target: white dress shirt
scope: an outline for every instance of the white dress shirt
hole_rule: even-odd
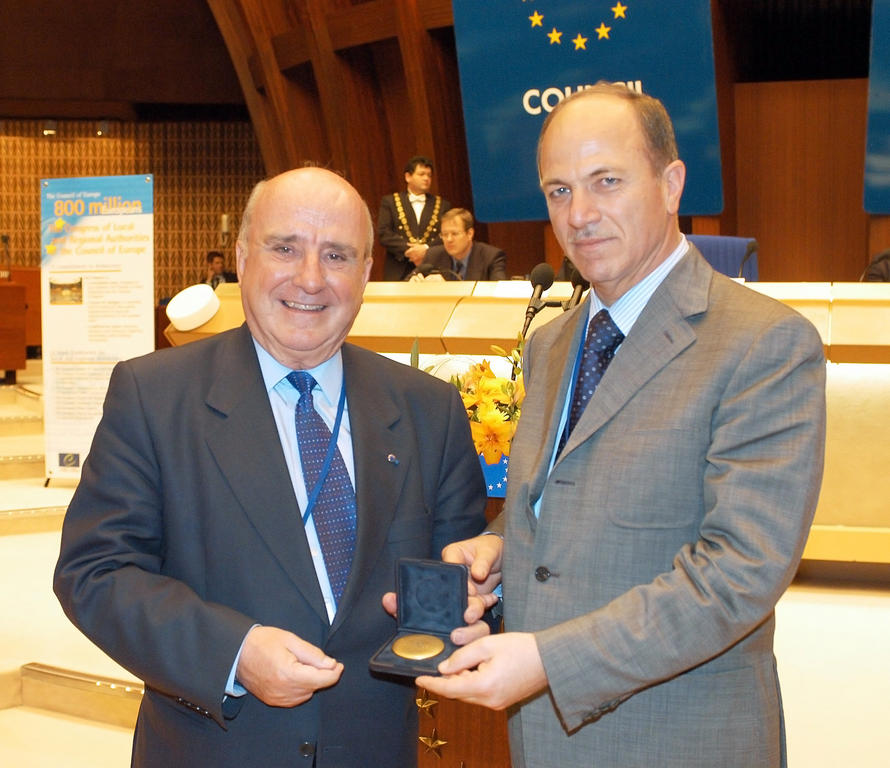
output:
[[[408,192],[408,197],[414,211],[417,222],[420,223],[421,215],[426,203],[426,194],[416,194]]]
[[[286,378],[292,371],[277,361],[254,340],[264,381],[293,487],[300,510],[292,510],[294,514],[300,514],[308,505],[308,493],[304,481],[297,440],[295,422],[295,408],[300,395]],[[343,366],[340,351],[320,365],[307,371],[318,382],[312,393],[314,407],[329,428],[333,429],[343,380]],[[329,618],[332,623],[336,608],[314,522],[311,517],[305,524],[305,531]],[[354,462],[348,406],[344,410],[338,436],[337,443],[352,484],[355,488]]]

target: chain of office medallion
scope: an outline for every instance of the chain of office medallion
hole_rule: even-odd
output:
[[[413,244],[422,244],[426,243],[435,227],[438,222],[438,216],[441,204],[441,196],[435,196],[435,201],[433,213],[429,223],[421,238],[416,238],[412,235],[401,200],[400,195],[397,193],[393,195],[398,217],[400,222],[409,242]]]

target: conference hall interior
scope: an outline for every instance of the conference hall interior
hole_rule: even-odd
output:
[[[88,641],[65,617],[51,588],[62,523],[77,480],[47,477],[41,277],[41,180],[152,174],[154,187],[152,330],[155,349],[191,341],[170,325],[166,304],[186,287],[205,281],[207,252],[222,251],[227,269],[235,269],[234,243],[246,197],[257,181],[311,161],[339,171],[357,188],[375,216],[382,197],[402,187],[404,161],[417,154],[434,160],[433,192],[473,212],[483,202],[474,200],[452,0],[99,0],[73,5],[41,0],[4,0],[0,14],[0,448],[0,766],[101,768],[127,765],[143,683]],[[889,0],[711,0],[711,13],[722,185],[722,212],[680,216],[684,234],[756,240],[756,289],[789,304],[813,321],[822,336],[827,362],[827,431],[825,469],[818,509],[797,576],[777,605],[776,655],[785,713],[789,764],[794,768],[885,767],[890,747],[890,476],[887,471],[890,422],[890,286],[861,280],[871,260],[890,248],[890,212],[869,213],[864,205],[872,18]],[[486,221],[476,217],[475,238],[505,250],[512,292],[477,286],[475,310],[450,337],[391,319],[407,315],[410,285],[383,283],[384,250],[376,243],[367,299],[350,340],[407,362],[417,339],[422,355],[492,357],[490,346],[516,340],[531,289],[527,278],[541,262],[559,270],[564,259],[551,227],[545,220]],[[505,714],[431,697],[419,690],[418,765],[509,767]],[[470,294],[447,281],[428,293],[429,318],[453,311]],[[512,0],[509,12],[531,14],[544,0]],[[219,295],[238,315],[237,285]],[[567,300],[573,284],[557,282],[552,295]],[[487,514],[496,515],[504,499],[491,498]]]

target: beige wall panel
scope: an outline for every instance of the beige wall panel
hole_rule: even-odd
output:
[[[866,364],[828,364],[827,409],[828,413],[825,470],[815,523],[819,525],[890,527],[890,474],[887,470],[890,457],[890,366]]]

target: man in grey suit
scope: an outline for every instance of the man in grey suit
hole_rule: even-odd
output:
[[[431,247],[426,253],[423,263],[428,264],[443,272],[454,272],[461,280],[506,280],[506,256],[503,250],[489,244],[474,240],[475,232],[473,215],[465,208],[452,208],[442,215],[441,233],[443,244]]]
[[[353,188],[339,176],[318,168],[303,168],[260,183],[249,199],[236,248],[246,325],[214,337],[118,364],[112,375],[101,422],[65,520],[54,586],[65,612],[85,634],[147,685],[135,731],[133,762],[139,766],[328,766],[415,765],[417,749],[414,686],[371,675],[367,662],[397,627],[379,601],[392,588],[398,557],[437,557],[445,543],[477,533],[484,527],[484,487],[465,412],[455,388],[420,372],[344,342],[362,301],[371,266],[373,227],[367,207]],[[329,560],[327,489],[335,478],[343,500],[338,532],[354,539],[354,547],[333,553],[348,572],[343,587]],[[315,474],[304,461],[304,435],[317,438],[331,464]],[[301,418],[313,426],[301,433]]]
[[[507,500],[492,532],[446,548],[445,558],[470,563],[481,603],[492,604],[491,586],[502,577],[505,633],[476,639],[439,666],[444,678],[417,678],[428,691],[510,711],[510,744],[514,766],[654,767],[777,766],[785,764],[782,710],[773,649],[774,607],[796,571],[816,505],[823,463],[825,366],[820,338],[811,324],[792,310],[714,272],[679,232],[677,214],[686,174],[662,103],[619,86],[600,84],[562,101],[543,125],[538,156],[540,177],[554,231],[565,252],[593,288],[586,301],[534,333],[525,350],[526,397],[511,453]]]

